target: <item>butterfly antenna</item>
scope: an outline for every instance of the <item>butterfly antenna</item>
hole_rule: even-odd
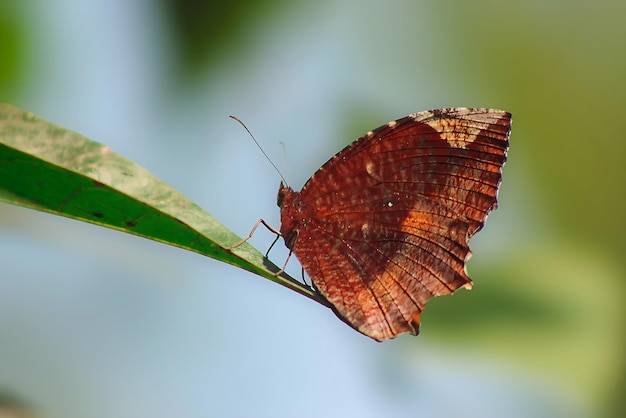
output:
[[[229,117],[233,119],[243,126],[243,127],[248,133],[254,142],[269,162],[277,172],[281,178],[284,184],[287,185],[288,183],[285,178],[281,172],[274,163],[269,157],[251,132],[243,122],[238,118],[234,116],[230,115]]]
[[[283,151],[283,155],[286,173],[288,177],[291,177],[289,168],[287,155],[286,146],[284,142],[280,141],[279,142],[282,147]],[[285,184],[286,185],[287,185],[286,181]]]

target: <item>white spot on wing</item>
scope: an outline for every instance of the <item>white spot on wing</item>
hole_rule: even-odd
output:
[[[367,160],[365,164],[365,168],[368,174],[372,176],[376,175],[375,174],[375,165],[371,160]]]

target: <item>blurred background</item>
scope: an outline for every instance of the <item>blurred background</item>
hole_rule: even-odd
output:
[[[626,231],[626,135],[623,122],[626,105],[626,1],[428,1],[138,0],[0,0],[0,101],[12,103],[102,143],[137,162],[193,200],[238,234],[244,236],[260,217],[278,227],[277,189],[280,179],[230,113],[242,118],[296,190],[331,156],[366,131],[415,111],[452,106],[498,107],[513,113],[513,130],[498,210],[491,214],[485,229],[472,240],[473,257],[468,267],[475,289],[430,301],[422,317],[421,335],[378,344],[350,329],[326,309],[271,282],[207,258],[114,231],[0,204],[0,405],[15,416],[60,417],[312,417],[325,416],[392,417],[618,417],[626,415],[625,297]],[[251,242],[264,253],[274,236],[259,229]],[[280,244],[270,256],[280,266],[288,253]],[[299,278],[299,264],[291,261],[288,272]],[[280,142],[286,143],[286,163]]]

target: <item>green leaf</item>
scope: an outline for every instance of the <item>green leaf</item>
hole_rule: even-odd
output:
[[[280,284],[325,305],[325,301],[309,288],[286,274],[275,275],[280,269],[247,243],[231,248],[240,238],[187,198],[159,180],[139,165],[113,152],[106,146],[90,140],[74,132],[46,121],[28,112],[7,104],[0,104],[0,201],[103,226],[143,237],[198,253],[244,269]]]

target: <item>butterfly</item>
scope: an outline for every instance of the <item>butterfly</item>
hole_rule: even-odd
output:
[[[333,307],[339,318],[361,333],[380,342],[406,332],[417,335],[420,327],[420,315],[427,301],[436,296],[449,294],[461,287],[472,288],[465,265],[471,254],[468,240],[483,227],[489,212],[496,208],[502,168],[506,160],[511,126],[511,114],[502,110],[471,108],[446,108],[415,113],[377,128],[349,145],[323,165],[306,183],[299,193],[281,183],[278,194],[281,217],[280,231],[286,245],[297,258],[310,278],[313,286]]]

